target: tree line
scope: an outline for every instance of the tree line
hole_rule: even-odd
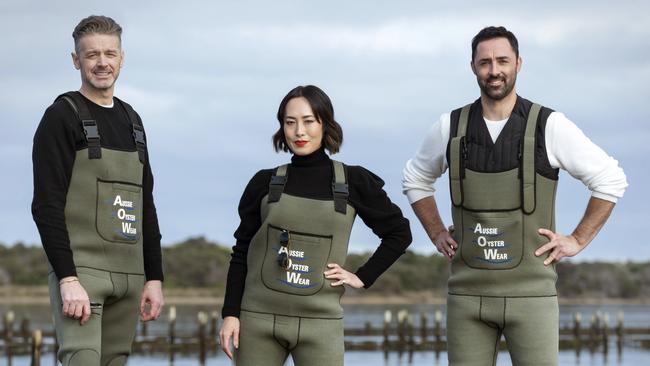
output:
[[[573,262],[569,260],[564,260],[555,266],[559,276],[557,287],[560,295],[566,298],[622,298],[627,299],[650,298],[650,261],[642,262]],[[230,257],[230,247],[209,241],[202,237],[194,237],[173,245],[163,247],[165,278],[165,288],[212,288],[217,295],[224,292]],[[449,269],[447,260],[438,254],[426,255],[408,251],[385,273],[376,282],[367,292],[377,295],[394,295],[408,292],[427,291],[443,296],[446,292],[446,283]],[[0,243],[0,285],[33,286],[47,284],[47,276],[49,269],[44,252],[40,246],[18,243],[10,247]],[[351,253],[344,267],[352,272],[366,261],[370,253]]]

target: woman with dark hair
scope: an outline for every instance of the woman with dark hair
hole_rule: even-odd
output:
[[[406,249],[411,241],[409,223],[397,206],[392,203],[382,188],[384,183],[379,177],[360,166],[348,166],[330,159],[325,150],[332,154],[339,151],[343,138],[341,126],[335,121],[333,108],[329,97],[318,87],[309,85],[295,87],[282,100],[278,112],[279,129],[272,138],[275,151],[292,152],[291,163],[275,168],[258,171],[248,184],[239,203],[240,226],[235,233],[236,242],[231,259],[222,314],[224,319],[220,332],[222,349],[232,358],[231,340],[235,349],[234,359],[237,366],[282,366],[290,353],[296,366],[328,366],[343,365],[343,312],[339,302],[345,287],[368,288]],[[351,228],[356,214],[382,241],[367,262],[353,273],[344,268]]]

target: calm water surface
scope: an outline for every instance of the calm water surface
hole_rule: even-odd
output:
[[[400,359],[397,353],[390,354],[386,360],[381,352],[346,352],[345,359],[345,366],[447,366],[446,353],[440,353],[438,360],[433,352],[425,352],[415,353],[411,361],[405,353]],[[601,354],[591,355],[585,352],[577,359],[574,352],[560,352],[559,359],[559,366],[645,366],[650,365],[650,352],[631,349],[624,351],[623,357],[619,360],[615,355],[610,355],[606,358]],[[129,361],[128,366],[198,366],[199,362],[194,358],[177,358],[172,365],[167,358],[132,356]],[[206,366],[228,366],[232,365],[224,355],[207,359]],[[511,365],[509,355],[505,352],[501,352],[498,357],[497,366],[506,366]],[[29,366],[29,359],[25,357],[13,358],[12,366]],[[53,354],[44,355],[41,365],[53,365]],[[6,365],[6,359],[0,359],[0,365]],[[285,366],[294,366],[290,359]]]
[[[591,316],[598,311],[608,315],[610,327],[614,325],[620,312],[624,313],[624,326],[629,327],[643,327],[650,328],[650,307],[642,305],[585,305],[581,306],[560,306],[560,326],[571,326],[574,313],[581,313],[586,327]],[[574,351],[561,351],[559,357],[560,365],[571,366],[650,366],[650,351],[627,345],[624,349],[620,359],[616,354],[616,348],[613,342],[610,346],[610,354],[606,356],[599,352],[592,354],[584,349],[578,358]],[[444,316],[446,306],[422,305],[351,305],[345,307],[345,319],[346,327],[362,328],[367,321],[375,327],[380,327],[383,321],[385,311],[390,310],[394,313],[404,308],[413,314],[416,325],[420,322],[419,314],[427,313],[429,325],[433,325],[433,315],[436,310],[440,310]],[[350,351],[345,354],[345,364],[355,366],[442,366],[447,365],[447,356],[444,352],[437,355],[432,352],[416,352],[410,360],[407,353],[400,357],[397,352],[391,353],[385,358],[383,352],[370,352]],[[10,309],[15,312],[17,324],[25,316],[31,320],[31,328],[52,329],[49,307],[41,305],[19,306],[0,305],[0,315]],[[165,357],[133,355],[129,361],[128,366],[191,366],[198,365],[198,356],[190,358],[177,356],[173,364]],[[193,332],[196,328],[196,315],[198,311],[212,312],[219,309],[204,306],[185,306],[177,308],[177,333]],[[158,321],[149,325],[149,334],[165,334],[167,327],[167,312]],[[223,354],[209,357],[206,366],[227,366],[232,365]],[[499,354],[497,366],[511,365],[509,354],[505,351]],[[11,366],[29,366],[29,359],[25,357],[13,358]],[[54,365],[53,354],[46,354],[43,359],[41,365]],[[2,355],[0,365],[7,365],[7,359]],[[294,366],[290,359],[286,366]]]

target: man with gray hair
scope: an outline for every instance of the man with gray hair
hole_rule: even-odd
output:
[[[58,358],[64,366],[124,365],[131,351],[139,314],[142,321],[155,320],[163,307],[162,283],[163,277],[159,226],[153,198],[153,180],[142,121],[130,105],[113,96],[115,83],[124,60],[121,39],[122,28],[111,18],[103,16],[91,16],[82,20],[73,31],[75,50],[72,54],[73,65],[81,73],[81,89],[60,95],[46,110],[34,137],[33,154],[34,189],[32,212],[50,265],[49,284],[51,302],[59,348]]]

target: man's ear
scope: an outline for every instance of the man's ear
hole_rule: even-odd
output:
[[[71,55],[74,67],[78,70],[80,69],[80,62],[79,57],[75,52],[71,52]]]

